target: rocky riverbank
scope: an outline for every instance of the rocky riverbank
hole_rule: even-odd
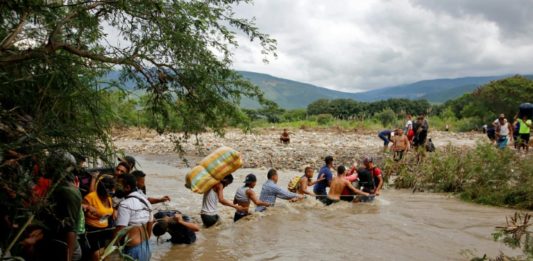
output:
[[[236,129],[227,130],[223,138],[213,133],[205,133],[185,140],[182,134],[175,133],[159,135],[151,130],[133,129],[114,130],[113,134],[114,146],[128,154],[161,155],[176,155],[176,166],[194,165],[202,158],[221,146],[228,146],[240,151],[243,156],[246,168],[271,168],[297,170],[301,170],[306,166],[318,167],[323,164],[323,158],[328,155],[333,155],[338,163],[349,165],[367,155],[380,159],[384,156],[381,152],[383,143],[376,134],[372,134],[334,129],[291,129],[291,143],[287,145],[281,144],[279,140],[281,129],[258,129],[248,134]],[[441,132],[436,131],[430,133],[429,137],[433,139],[437,149],[447,145],[473,147],[479,139],[485,139],[481,133],[463,133]],[[176,144],[179,140],[183,155],[187,162],[180,160],[176,152]]]

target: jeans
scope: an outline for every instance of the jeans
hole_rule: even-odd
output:
[[[499,149],[505,149],[507,146],[508,141],[508,137],[506,136],[500,136],[498,140],[497,141],[497,145]]]
[[[135,260],[142,261],[149,261],[151,257],[151,253],[149,244],[148,240],[145,240],[138,245],[133,247],[125,247],[123,253],[131,257]]]

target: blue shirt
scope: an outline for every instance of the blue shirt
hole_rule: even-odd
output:
[[[272,180],[269,180],[263,184],[259,199],[264,202],[270,203],[272,207],[275,204],[276,198],[287,199],[291,199],[297,197],[298,195],[294,193],[285,190],[276,185]],[[256,207],[255,211],[260,212],[264,211],[267,208],[263,206],[259,206],[257,207]]]
[[[316,195],[327,195],[326,189],[329,185],[329,183],[332,179],[333,175],[330,169],[327,165],[326,165],[321,168],[317,177],[317,179],[321,179],[324,175],[325,179],[319,182],[314,185],[313,190]]]

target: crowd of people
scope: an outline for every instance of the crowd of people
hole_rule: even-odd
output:
[[[386,152],[390,149],[393,153],[393,157],[395,161],[400,161],[411,148],[415,149],[420,147],[424,148],[429,152],[434,152],[435,147],[431,139],[427,138],[429,130],[429,124],[427,118],[423,115],[418,116],[414,122],[411,115],[409,113],[406,117],[405,127],[392,130],[387,129],[379,132],[378,137],[384,142],[383,151]]]
[[[145,183],[147,175],[136,167],[136,160],[131,155],[120,159],[113,169],[87,169],[84,157],[63,152],[53,160],[56,164],[47,164],[43,173],[62,175],[44,175],[34,188],[36,195],[44,196],[50,191],[50,197],[46,200],[53,203],[51,210],[39,214],[39,220],[43,220],[44,224],[32,224],[25,229],[16,247],[11,251],[12,255],[20,256],[26,260],[100,260],[105,248],[112,243],[123,246],[119,251],[135,260],[150,260],[151,254],[149,240],[152,235],[159,237],[168,233],[172,244],[190,244],[196,242],[196,234],[200,229],[200,225],[190,217],[177,210],[155,211],[152,205],[172,200],[167,196],[156,198],[147,196],[148,189]],[[323,167],[319,170],[317,179],[313,180],[315,170],[311,167],[305,168],[303,175],[294,177],[285,189],[278,184],[278,171],[272,168],[266,173],[267,181],[262,185],[260,195],[255,194],[254,188],[257,184],[256,174],[248,174],[235,193],[233,201],[224,198],[224,189],[234,181],[231,173],[209,189],[203,196],[200,217],[204,227],[208,228],[222,221],[218,213],[218,203],[235,209],[234,223],[254,212],[262,212],[275,206],[277,198],[294,202],[299,201],[308,196],[314,197],[325,205],[330,205],[340,201],[359,202],[369,202],[380,193],[383,182],[380,169],[375,166],[371,157],[366,157],[361,168],[355,162],[349,170],[342,166],[335,167],[333,157],[327,156]],[[255,209],[251,209],[251,203],[255,204]]]
[[[497,119],[492,122],[491,126],[485,125],[483,127],[483,131],[486,132],[488,137],[494,145],[495,144],[499,149],[504,149],[508,147],[509,143],[512,143],[514,148],[518,150],[524,150],[525,152],[529,152],[530,131],[531,133],[532,122],[526,114],[520,115],[516,115],[511,123],[502,112]]]

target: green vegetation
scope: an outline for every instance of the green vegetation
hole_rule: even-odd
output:
[[[397,163],[389,159],[384,165],[384,172],[389,176],[393,174],[398,175],[393,185],[397,188],[409,188],[415,190],[427,190],[435,192],[445,192],[456,193],[465,200],[483,204],[533,210],[533,162],[529,155],[521,155],[511,150],[499,150],[490,144],[480,144],[474,149],[463,149],[450,146],[440,149],[434,153],[427,153],[423,152],[409,154],[403,161]]]
[[[160,132],[178,130],[187,133],[197,133],[208,129],[221,133],[228,124],[239,124],[247,119],[239,107],[241,95],[262,101],[261,91],[231,69],[231,50],[238,46],[237,33],[244,34],[252,41],[257,40],[265,57],[275,54],[275,40],[260,32],[252,21],[235,16],[234,7],[247,1],[173,1],[156,0],[152,1],[0,1],[0,247],[3,257],[18,240],[27,224],[41,224],[40,214],[49,212],[55,203],[50,197],[55,189],[56,183],[42,196],[35,196],[33,187],[41,177],[59,182],[69,175],[58,152],[80,153],[93,160],[100,159],[111,165],[116,158],[110,144],[109,128],[118,125],[142,125],[154,128]],[[125,83],[133,83],[136,88],[146,94],[136,101],[124,90]],[[121,71],[120,77],[112,81],[102,81],[109,72],[117,69]],[[110,40],[116,38],[123,40],[119,45]]]
[[[473,258],[472,261],[480,261],[517,260],[533,260],[533,233],[530,227],[531,215],[527,213],[520,213],[516,212],[513,216],[506,217],[506,226],[496,227],[496,231],[492,234],[495,241],[501,241],[506,245],[514,249],[520,249],[523,254],[522,256],[512,257],[508,256],[503,253],[494,258],[490,258],[485,255],[480,258]]]

